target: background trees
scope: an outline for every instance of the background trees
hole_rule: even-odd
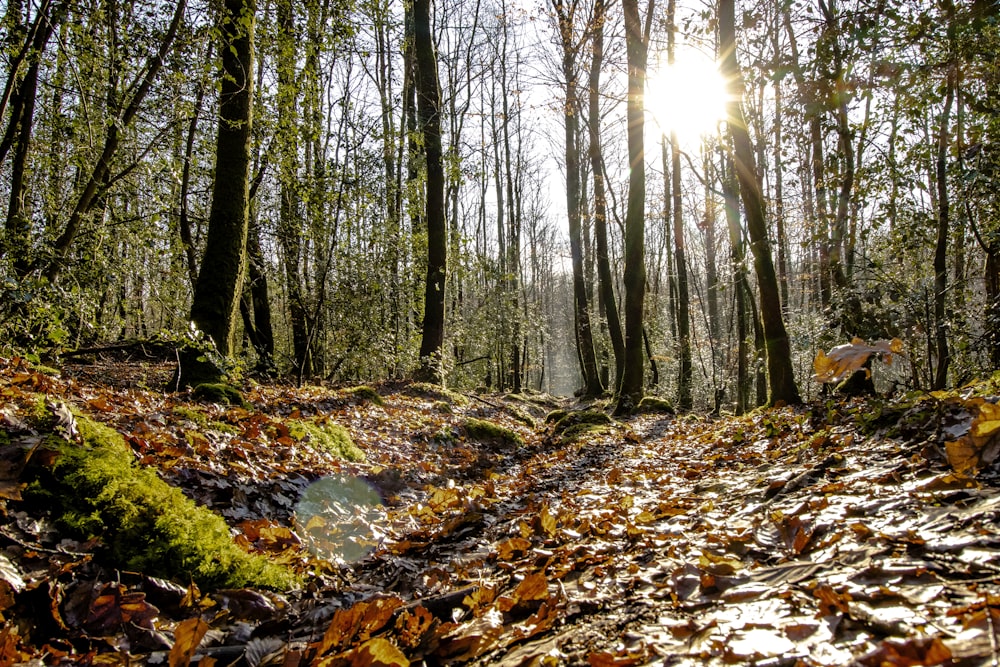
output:
[[[438,373],[458,386],[596,393],[621,387],[627,347],[644,368],[629,379],[628,394],[652,390],[684,407],[746,409],[767,398],[751,381],[770,376],[770,401],[814,395],[810,364],[815,352],[855,337],[903,339],[907,361],[877,375],[880,388],[950,385],[1000,366],[1000,214],[993,194],[997,177],[997,9],[988,1],[923,7],[838,0],[730,3],[717,10],[667,2],[648,13],[649,86],[667,46],[725,56],[728,68],[738,67],[746,134],[738,152],[712,123],[698,137],[659,121],[647,96],[644,144],[666,146],[637,165],[629,149],[629,78],[624,7],[595,0],[528,5],[500,0],[440,0],[422,14],[420,40],[403,4],[384,0],[261,3],[255,25],[239,18],[256,65],[252,72],[221,45],[215,6],[201,0],[170,4],[151,0],[50,1],[7,4],[0,33],[0,198],[7,204],[0,249],[0,330],[13,345],[60,350],[118,338],[187,331],[189,315],[233,355],[299,379],[340,381],[408,376],[420,367],[426,323],[437,322]],[[232,257],[247,255],[246,280],[231,282],[237,300],[208,312],[199,285],[221,286],[214,228],[227,207],[245,211],[246,229],[224,234]],[[624,334],[618,315],[640,281],[630,268],[645,263],[642,317]],[[252,120],[218,122],[235,94],[245,94]],[[666,94],[691,106],[704,86],[690,82]],[[439,81],[431,86],[418,60],[433,46]],[[431,90],[438,90],[440,171],[435,154]],[[767,249],[773,271],[748,271],[747,258]],[[216,143],[228,129],[246,131],[232,151]],[[227,184],[228,163],[237,156],[239,176]]]

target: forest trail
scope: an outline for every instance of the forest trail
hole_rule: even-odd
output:
[[[461,395],[416,385],[382,386],[379,391],[253,386],[246,390],[247,407],[227,406],[136,386],[162,382],[164,369],[134,365],[66,366],[56,375],[17,359],[0,362],[0,443],[4,450],[0,489],[6,508],[0,532],[0,603],[5,621],[0,637],[0,663],[99,664],[392,665],[422,664],[531,665],[837,665],[996,664],[1000,616],[1000,477],[989,461],[996,456],[994,402],[997,386],[984,382],[974,390],[882,400],[840,400],[719,418],[646,414],[610,423],[551,411],[573,409],[542,396]],[[288,592],[246,588],[211,590],[114,568],[98,540],[75,541],[41,508],[18,498],[25,463],[11,453],[37,450],[45,435],[36,423],[47,410],[52,430],[73,436],[73,421],[91,417],[122,433],[141,464],[226,519],[240,544],[298,572],[304,583]],[[365,458],[351,463],[310,445],[301,423],[343,425]]]

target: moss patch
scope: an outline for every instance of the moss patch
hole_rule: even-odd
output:
[[[293,439],[306,442],[314,448],[333,454],[339,458],[351,461],[361,461],[365,459],[365,453],[355,445],[348,430],[340,425],[329,421],[321,423],[303,420],[293,420],[288,423],[289,434]]]
[[[57,525],[81,539],[100,538],[112,566],[186,583],[192,579],[204,588],[251,586],[283,590],[295,585],[296,579],[292,573],[262,557],[245,552],[232,541],[229,528],[222,518],[196,503],[158,477],[152,469],[139,467],[123,438],[116,431],[82,417],[76,417],[81,443],[70,442],[52,434],[46,441],[45,448],[52,455],[33,458],[44,463],[31,466],[25,498],[28,502],[43,502],[54,510]]]
[[[381,406],[385,404],[382,397],[373,387],[362,385],[343,390],[345,397],[362,403],[366,402]]]
[[[579,440],[582,436],[590,434],[594,435],[607,432],[611,429],[614,422],[607,414],[601,411],[592,409],[579,411],[560,411],[563,413],[555,417],[550,412],[551,421],[554,425],[552,435],[564,445]]]
[[[191,394],[195,399],[228,405],[240,406],[246,408],[250,407],[238,389],[226,383],[203,383],[196,386]]]
[[[464,406],[469,403],[469,399],[458,393],[449,390],[442,386],[432,384],[423,382],[415,382],[408,385],[404,391],[408,395],[425,398],[437,401],[445,401],[456,406]]]
[[[656,413],[661,414],[676,414],[675,407],[668,401],[661,398],[650,396],[643,397],[634,411],[640,414]]]
[[[467,418],[463,420],[462,425],[469,439],[480,441],[490,441],[512,446],[523,446],[524,442],[520,435],[510,429],[507,428],[490,421],[473,418]]]

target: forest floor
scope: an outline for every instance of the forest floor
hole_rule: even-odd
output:
[[[543,396],[462,395],[406,384],[377,386],[379,396],[344,389],[248,385],[244,407],[221,405],[162,390],[170,368],[117,361],[39,369],[20,359],[0,359],[0,611],[0,664],[301,665],[849,665],[996,665],[1000,659],[1000,474],[994,462],[1000,443],[1000,416],[992,380],[961,391],[881,399],[830,398],[805,406],[761,410],[742,417],[646,414],[602,424],[575,424],[586,418],[544,419],[552,411],[585,408]],[[111,560],[101,540],[67,534],[48,505],[29,502],[21,477],[32,466],[52,466],[59,456],[42,456],[48,429],[71,442],[78,437],[74,420],[101,421],[124,435],[136,461],[226,519],[236,542],[294,570],[300,578],[293,590],[209,589],[121,567]],[[341,424],[364,454],[362,461],[344,461],[294,435],[300,422]],[[476,418],[503,428],[491,433]]]

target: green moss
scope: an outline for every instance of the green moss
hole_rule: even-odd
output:
[[[636,413],[649,413],[672,414],[676,414],[675,409],[670,401],[657,397],[647,396],[641,399],[635,410]]]
[[[307,442],[313,448],[325,451],[345,460],[356,461],[361,461],[365,459],[365,453],[355,445],[348,430],[341,425],[331,422],[320,423],[303,420],[292,420],[287,424],[289,431],[289,435],[294,439]]]
[[[437,412],[444,414],[453,414],[453,410],[451,404],[446,401],[435,401],[432,405],[433,409]]]
[[[553,436],[557,437],[562,444],[566,444],[576,441],[584,435],[604,433],[609,431],[614,422],[607,414],[599,410],[587,410],[566,412],[554,420]]]
[[[567,415],[568,415],[570,411],[565,409],[557,409],[548,413],[545,417],[545,423],[555,423],[559,421]]]
[[[208,425],[208,417],[204,412],[185,406],[178,405],[178,406],[173,407],[172,412],[175,415],[191,422],[202,428],[206,428]]]
[[[294,574],[262,557],[245,552],[232,541],[228,526],[222,518],[196,503],[158,477],[152,469],[138,467],[124,439],[114,430],[78,416],[76,421],[82,445],[51,435],[44,445],[56,455],[49,466],[32,466],[25,500],[45,503],[54,510],[57,524],[81,539],[100,538],[113,567],[132,570],[185,583],[191,580],[206,588],[251,586],[286,590],[297,582]]]
[[[52,367],[41,364],[32,364],[32,370],[36,371],[45,375],[57,377],[61,374],[60,370]]]
[[[0,447],[8,447],[11,443],[10,437],[6,430],[0,430]]]
[[[172,410],[173,414],[181,418],[194,423],[200,430],[212,430],[222,433],[237,434],[240,432],[238,428],[228,423],[215,420],[210,420],[204,412],[184,406],[175,406]]]
[[[473,418],[467,418],[461,423],[467,435],[470,439],[482,441],[493,441],[513,446],[523,446],[524,442],[520,435],[509,429],[490,421]]]
[[[382,406],[384,402],[380,394],[372,387],[365,385],[344,389],[343,392],[346,396],[359,402],[367,402]]]
[[[430,399],[438,401],[445,401],[453,405],[460,406],[464,406],[469,403],[469,399],[458,393],[449,390],[442,386],[423,382],[415,382],[408,385],[404,391],[408,395]]]
[[[250,407],[238,389],[226,383],[203,383],[196,386],[191,394],[195,399],[228,405],[240,406],[246,408]]]

